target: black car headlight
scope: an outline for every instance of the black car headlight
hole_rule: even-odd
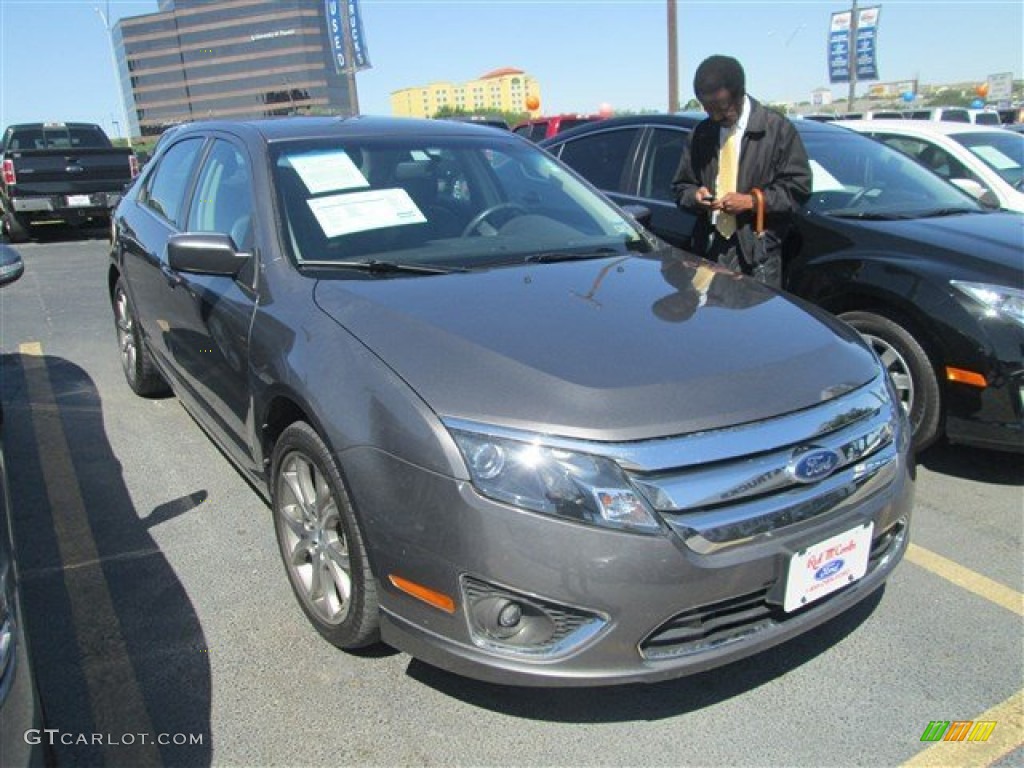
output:
[[[1000,285],[953,280],[949,282],[955,289],[968,296],[983,306],[987,316],[998,316],[1014,321],[1020,325],[1024,326],[1024,290]]]
[[[661,531],[659,523],[645,501],[629,482],[618,465],[609,459],[545,444],[541,439],[530,442],[453,429],[452,434],[463,456],[474,486],[484,496],[534,511],[610,528],[649,533]]]

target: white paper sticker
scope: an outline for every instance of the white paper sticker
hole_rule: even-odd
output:
[[[996,147],[978,145],[970,148],[973,153],[995,169],[1002,171],[1020,168],[1020,164]]]
[[[368,187],[369,183],[345,151],[328,151],[317,153],[289,156],[288,160],[302,180],[310,194]]]
[[[403,188],[394,188],[351,193],[307,200],[308,204],[326,236],[330,238],[357,232],[426,222],[426,218]]]

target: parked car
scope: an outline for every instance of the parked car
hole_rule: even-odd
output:
[[[971,123],[970,109],[963,107],[941,106],[917,109],[911,109],[904,112],[905,119],[929,121],[944,121],[966,123]]]
[[[11,504],[2,444],[0,436],[0,749],[3,767],[26,766],[43,766],[47,757],[45,745],[32,737],[43,729],[42,711],[37,691],[24,623],[24,614],[21,607],[20,579],[12,530]],[[0,286],[5,286],[20,278],[24,270],[24,263],[19,253],[9,245],[0,243]],[[0,409],[0,427],[4,420]]]
[[[577,126],[603,119],[597,115],[569,114],[557,115],[530,119],[513,126],[513,132],[535,142],[551,137]]]
[[[346,649],[383,641],[432,664],[481,679],[532,685],[579,685],[661,680],[714,667],[805,632],[864,598],[889,576],[908,543],[913,487],[908,428],[891,382],[872,350],[847,326],[758,283],[700,264],[657,240],[548,154],[514,134],[450,121],[366,118],[344,120],[308,117],[260,122],[210,122],[179,128],[117,208],[108,283],[126,380],[141,395],[169,387],[247,478],[270,500],[284,569],[305,615],[327,640]]]
[[[0,148],[2,155],[2,178],[0,182],[0,203],[3,232],[12,243],[28,240],[31,225],[40,221],[60,220],[72,225],[108,220],[110,212],[119,200],[124,189],[139,172],[138,161],[130,148],[116,148],[98,125],[86,123],[31,123],[10,126],[5,130]]]
[[[997,110],[990,108],[969,108],[968,111],[970,122],[975,125],[994,126],[998,126],[1002,124],[1001,116]]]
[[[843,124],[848,128],[869,136],[909,155],[945,179],[961,187],[988,207],[1024,212],[1024,136],[1003,130],[1000,126],[987,127],[969,124],[943,122],[887,121],[851,121]]]
[[[1024,292],[1021,287],[1023,219],[1019,214],[988,211],[966,194],[902,154],[834,123],[794,120],[811,158],[814,191],[784,248],[786,289],[830,311],[863,332],[888,366],[910,418],[918,451],[943,436],[954,442],[1017,451],[1024,450]],[[703,114],[621,117],[564,134],[542,145],[621,204],[642,205],[651,211],[646,225],[659,236],[680,247],[689,247],[695,217],[675,206],[671,183],[690,132]]]
[[[441,118],[458,122],[468,122],[480,125],[486,125],[495,128],[499,128],[503,130],[510,130],[509,124],[503,117],[499,116],[471,115],[459,115]]]

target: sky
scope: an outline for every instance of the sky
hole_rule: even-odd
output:
[[[541,83],[542,113],[597,112],[605,103],[618,110],[667,110],[668,102],[666,0],[360,0],[366,47],[372,67],[356,75],[360,109],[365,114],[390,114],[390,92],[437,81],[462,82],[506,66],[521,69]],[[122,135],[125,124],[104,14],[110,19],[157,12],[157,0],[0,0],[0,125],[48,120],[97,122],[113,135]],[[765,102],[810,102],[813,90],[828,86],[827,45],[831,13],[850,9],[851,2],[820,0],[677,0],[680,104],[692,97],[692,74],[703,57],[718,53],[737,57],[746,69],[748,92]],[[916,79],[923,84],[985,81],[988,75],[1011,72],[1016,80],[1024,77],[1024,0],[859,0],[858,7],[881,5],[877,43],[880,83]],[[830,86],[835,99],[846,99],[848,85]],[[857,95],[867,92],[867,83],[858,85]]]

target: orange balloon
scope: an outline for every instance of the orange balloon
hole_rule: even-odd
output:
[[[540,106],[540,102],[538,97],[534,95],[529,95],[526,100],[526,108],[531,111],[537,110]]]
[[[987,83],[979,84],[975,89],[976,93],[979,97],[984,98],[986,97],[989,91],[989,87]]]

